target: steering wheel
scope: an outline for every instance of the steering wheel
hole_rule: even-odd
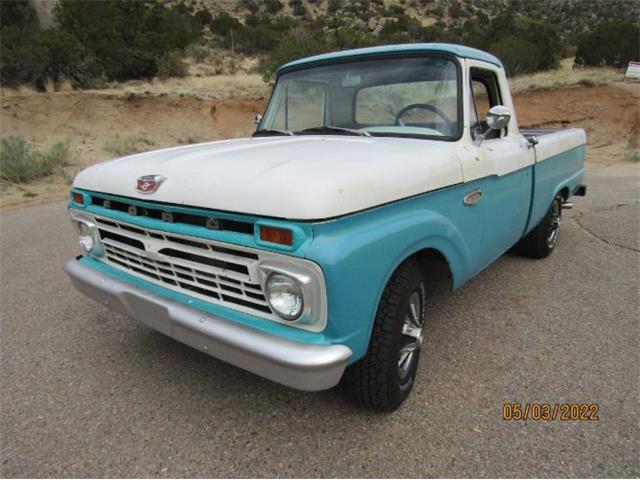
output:
[[[444,120],[447,130],[447,134],[451,131],[452,127],[452,123],[450,119],[438,108],[432,105],[428,104],[420,103],[412,104],[406,106],[399,111],[396,116],[395,123],[396,125],[405,126],[405,121],[401,118],[410,111],[421,109],[430,111],[436,114]]]

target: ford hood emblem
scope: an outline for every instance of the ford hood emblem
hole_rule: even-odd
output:
[[[138,178],[136,185],[136,191],[143,194],[150,194],[156,192],[162,182],[166,180],[166,178],[159,175],[146,175]]]

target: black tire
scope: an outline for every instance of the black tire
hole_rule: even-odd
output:
[[[555,248],[558,238],[562,207],[562,198],[559,194],[552,203],[546,215],[538,225],[517,244],[516,249],[518,252],[527,257],[540,259],[549,256]]]
[[[377,312],[368,349],[366,356],[348,368],[342,381],[360,404],[380,412],[390,412],[397,409],[409,395],[414,384],[422,343],[422,328],[424,324],[426,304],[426,290],[425,281],[419,263],[413,258],[404,263],[395,271],[384,290]],[[420,329],[412,327],[420,323]],[[416,316],[410,313],[416,310]],[[418,298],[420,303],[416,305]]]

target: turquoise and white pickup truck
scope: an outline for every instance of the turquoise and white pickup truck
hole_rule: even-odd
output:
[[[210,355],[287,386],[303,390],[325,390],[343,381],[363,404],[379,411],[394,411],[412,390],[429,318],[429,279],[445,270],[452,288],[457,289],[513,246],[529,257],[544,258],[556,248],[562,209],[572,195],[584,195],[585,132],[579,129],[526,131],[519,129],[501,60],[480,50],[449,44],[411,44],[343,51],[297,60],[279,68],[273,94],[252,138],[213,142],[149,152],[104,162],[82,171],[74,181],[68,212],[77,229],[83,255],[66,263],[66,270],[77,289],[92,299]]]

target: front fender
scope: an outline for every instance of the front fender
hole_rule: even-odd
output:
[[[465,241],[465,236],[446,213],[427,208],[422,198],[404,201],[335,220],[314,224],[314,238],[305,255],[322,266],[326,278],[329,309],[329,320],[326,334],[351,348],[354,353],[352,360],[360,359],[366,352],[378,304],[384,288],[394,271],[406,258],[423,249],[432,248],[440,252],[448,262],[453,276],[453,284],[456,288],[473,274],[471,247]]]

